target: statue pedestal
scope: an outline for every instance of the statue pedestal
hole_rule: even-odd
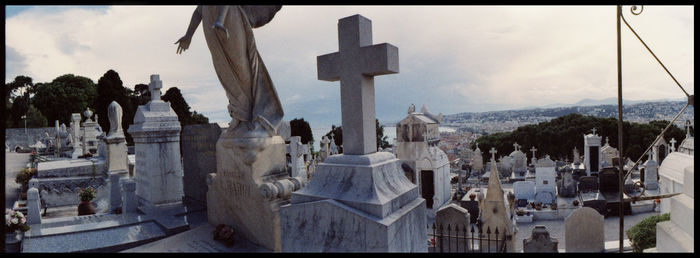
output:
[[[237,138],[225,132],[216,143],[216,151],[217,169],[216,174],[210,174],[208,182],[207,203],[208,220],[211,225],[226,224],[232,226],[237,233],[252,242],[274,251],[281,251],[279,206],[288,202],[288,198],[276,198],[277,192],[270,195],[263,193],[264,186],[269,186],[289,178],[285,166],[285,141],[279,136],[266,136],[252,132],[248,134],[239,134]],[[291,194],[292,189],[285,189],[285,195]]]
[[[400,167],[401,162],[391,153],[379,152],[365,155],[334,155],[329,157],[322,163],[318,164],[316,173],[306,187],[292,194],[291,204],[281,207],[283,251],[288,252],[427,252],[426,235],[426,211],[425,200],[419,195],[417,186],[408,181]]]

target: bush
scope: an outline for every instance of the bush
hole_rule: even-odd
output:
[[[16,175],[15,182],[18,184],[22,185],[24,191],[28,190],[27,187],[28,185],[28,181],[35,176],[37,172],[37,168],[24,168]]]
[[[670,220],[670,213],[664,213],[666,214],[657,215],[646,218],[626,231],[627,236],[630,240],[635,253],[636,252],[641,253],[645,249],[655,247],[656,243],[656,223]]]
[[[96,189],[95,189],[91,186],[88,187],[79,192],[79,194],[81,201],[85,201],[88,202],[92,200],[96,197],[97,191]]]

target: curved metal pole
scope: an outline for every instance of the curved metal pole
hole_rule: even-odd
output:
[[[622,78],[621,35],[621,26],[622,6],[618,4],[616,16],[617,24],[617,60],[618,94],[618,145],[620,149],[618,157],[620,162],[618,162],[619,168],[618,172],[619,178],[619,200],[620,200],[618,209],[619,213],[619,252],[622,253],[623,249],[623,243],[624,239],[623,236],[624,228],[623,197],[623,182],[624,184],[623,176],[624,172],[622,159],[623,147],[623,136],[622,93]]]

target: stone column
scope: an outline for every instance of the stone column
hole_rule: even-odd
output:
[[[103,139],[106,149],[105,165],[109,176],[110,192],[110,211],[114,211],[118,207],[122,206],[120,180],[128,177],[127,154],[126,140],[122,128],[121,130],[122,114],[122,108],[117,102],[112,101],[108,107],[108,116],[110,123],[110,129],[109,134],[105,137]]]
[[[135,168],[136,194],[139,201],[139,209],[146,214],[161,214],[181,212],[184,208],[182,204],[183,190],[183,172],[180,154],[180,143],[179,143],[181,127],[176,114],[170,107],[170,103],[160,100],[160,89],[162,85],[158,75],[151,75],[151,82],[149,86],[151,93],[152,100],[145,105],[139,106],[134,118],[134,124],[130,125],[128,131],[133,137],[135,144],[136,163]]]
[[[71,127],[71,135],[72,139],[71,140],[73,147],[73,151],[71,155],[72,159],[76,159],[80,156],[83,155],[83,148],[82,143],[80,139],[81,135],[80,124],[81,117],[80,113],[72,113],[71,120],[72,118]]]

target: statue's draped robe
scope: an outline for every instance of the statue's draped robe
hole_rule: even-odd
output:
[[[283,116],[283,110],[276,91],[265,66],[257,50],[252,29],[263,25],[271,20],[280,7],[270,6],[220,6],[204,5],[202,9],[202,23],[206,41],[211,53],[214,66],[218,77],[226,92],[230,104],[233,108],[232,117],[243,122],[252,122],[258,116],[265,118],[275,129],[279,125]],[[218,16],[220,8],[229,8],[223,25],[228,30],[229,38],[224,31],[212,27]]]

